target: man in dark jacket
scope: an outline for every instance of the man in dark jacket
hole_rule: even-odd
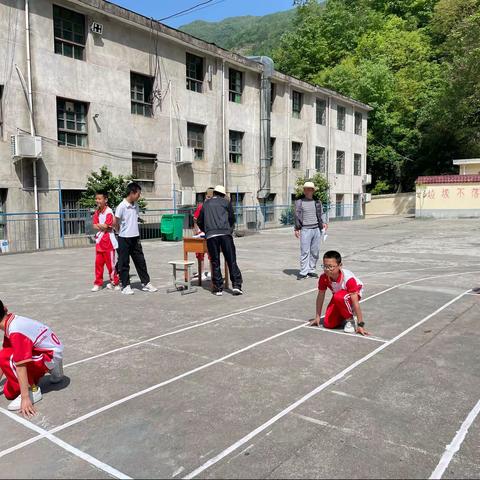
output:
[[[295,236],[300,239],[301,248],[299,280],[309,277],[319,277],[315,271],[320,251],[321,231],[327,229],[326,218],[323,212],[323,207],[321,202],[314,199],[314,193],[316,188],[313,182],[306,182],[304,185],[304,196],[295,202]]]
[[[235,223],[235,216],[231,202],[226,199],[226,192],[225,187],[219,185],[214,188],[213,197],[209,201],[204,204],[197,221],[198,227],[204,232],[207,239],[208,252],[211,258],[212,268],[212,279],[214,287],[214,293],[217,295],[223,295],[223,276],[221,271],[220,254],[222,252],[229,269],[234,295],[242,295],[242,276],[236,261],[236,252],[232,234]]]

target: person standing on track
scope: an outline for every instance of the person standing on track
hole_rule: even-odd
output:
[[[236,260],[236,251],[233,239],[233,231],[235,223],[235,216],[231,202],[226,197],[226,191],[224,186],[219,185],[214,188],[213,197],[204,204],[202,209],[198,218],[198,227],[205,233],[207,240],[208,252],[211,258],[212,268],[212,279],[214,287],[213,293],[220,297],[223,293],[223,286],[224,280],[221,270],[220,253],[223,253],[224,257],[229,269],[232,286],[232,293],[237,296],[243,294],[242,287],[242,276]]]
[[[295,227],[294,229],[296,238],[300,239],[300,247],[301,251],[300,258],[300,271],[297,278],[300,280],[310,277],[317,278],[316,267],[319,258],[321,237],[321,231],[326,230],[328,226],[321,201],[313,199],[316,189],[314,182],[306,182],[303,187],[304,193],[303,197],[299,199],[295,202]]]
[[[130,285],[130,257],[132,257],[136,269],[142,283],[142,290],[148,292],[156,292],[158,289],[151,284],[141,243],[138,222],[139,224],[139,210],[138,201],[141,195],[141,188],[138,183],[132,182],[127,187],[127,196],[119,205],[115,210],[116,224],[119,232],[118,245],[118,253],[119,257],[118,264],[118,268],[122,285],[122,294],[130,295],[135,294]]]

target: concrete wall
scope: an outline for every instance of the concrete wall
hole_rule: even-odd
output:
[[[420,218],[424,217],[445,218],[461,218],[480,217],[480,183],[463,183],[453,184],[448,184],[417,185],[416,200],[416,217]]]
[[[83,190],[89,173],[105,165],[116,174],[130,174],[132,170],[132,152],[157,154],[154,192],[145,194],[150,208],[168,208],[173,206],[173,190],[188,189],[203,193],[207,187],[226,181],[228,190],[245,194],[244,205],[257,205],[260,147],[260,85],[261,65],[159,25],[157,41],[149,20],[107,3],[84,0],[80,3],[60,0],[54,3],[86,15],[87,26],[93,21],[104,24],[103,36],[96,36],[88,32],[85,50],[85,62],[54,53],[53,8],[51,0],[31,1],[31,35],[33,88],[36,131],[43,137],[43,158],[38,162],[40,211],[57,211],[59,203],[58,184],[64,190]],[[275,72],[276,95],[272,115],[272,134],[276,139],[273,165],[271,171],[271,192],[276,194],[275,205],[289,205],[296,179],[315,167],[315,146],[326,147],[328,162],[328,175],[333,203],[337,193],[342,193],[346,204],[354,203],[352,195],[363,193],[362,176],[353,176],[353,159],[355,152],[362,155],[362,175],[366,173],[366,140],[368,108],[352,100]],[[29,131],[29,118],[22,88],[13,66],[17,63],[26,77],[24,0],[0,0],[0,58],[6,59],[7,70],[0,69],[0,84],[5,86],[3,105],[5,124],[0,141],[0,188],[8,190],[6,212],[34,211],[32,189],[32,161],[23,159],[15,164],[11,161],[9,136],[20,130]],[[88,103],[88,148],[77,148],[57,146],[56,102],[59,97]],[[155,76],[155,87],[159,93],[152,118],[131,114],[130,89],[130,72]],[[205,125],[205,159],[189,165],[176,166],[174,160],[176,146],[187,145],[187,122]],[[212,68],[212,82],[205,80],[203,93],[186,90],[185,69],[186,51],[203,57],[205,70]],[[228,130],[244,131],[243,164],[237,165],[228,162]],[[244,88],[241,105],[228,101],[228,75],[230,66],[244,73]],[[330,103],[327,126],[317,125],[315,119],[315,98],[323,98]],[[292,118],[291,93],[293,89],[303,93],[303,107],[300,119]],[[301,169],[292,169],[291,141],[303,143]],[[345,105],[347,112],[345,133],[336,129],[336,104]],[[345,175],[335,174],[336,150],[344,150],[346,154]],[[355,110],[363,113],[363,135],[353,134]]]
[[[415,213],[415,204],[416,198],[415,193],[411,192],[409,193],[378,195],[372,196],[372,200],[365,205],[366,215],[372,216],[375,215],[407,215]]]

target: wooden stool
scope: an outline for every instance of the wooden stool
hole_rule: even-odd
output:
[[[173,287],[167,290],[167,293],[171,293],[179,291],[184,295],[196,292],[198,290],[194,287],[192,287],[191,283],[192,273],[191,268],[195,263],[192,261],[179,260],[181,261],[172,261],[168,262],[173,268]],[[184,272],[184,275],[177,276],[177,271]]]

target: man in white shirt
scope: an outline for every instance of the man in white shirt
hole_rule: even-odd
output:
[[[118,267],[120,278],[122,285],[122,294],[131,295],[134,293],[130,285],[130,279],[129,270],[131,256],[141,281],[143,291],[154,292],[158,290],[150,283],[150,279],[140,240],[140,235],[138,223],[139,219],[139,210],[138,201],[141,195],[141,188],[139,184],[132,182],[127,187],[127,196],[117,207],[115,213],[117,229],[119,233],[118,248]]]

